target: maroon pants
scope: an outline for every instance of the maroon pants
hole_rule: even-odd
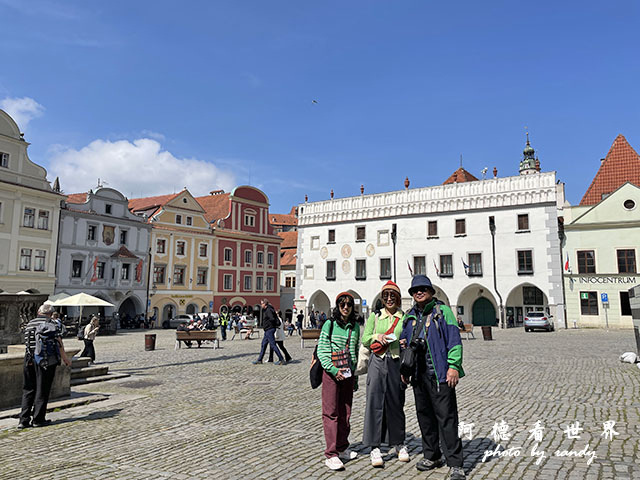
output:
[[[333,376],[324,371],[322,381],[322,411],[323,425],[326,444],[325,456],[328,458],[334,457],[348,448],[349,444],[348,438],[350,431],[350,419],[353,396],[354,376],[338,382]]]

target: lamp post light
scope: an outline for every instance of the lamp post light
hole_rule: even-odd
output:
[[[499,305],[500,325],[502,329],[506,328],[503,300],[497,286],[496,265],[495,231],[496,233],[495,217],[491,216],[489,218],[489,228],[491,233],[492,239],[492,259],[494,288],[499,298]]]

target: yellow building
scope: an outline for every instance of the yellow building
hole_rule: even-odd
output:
[[[152,226],[152,232],[150,248],[152,257],[149,300],[150,304],[149,312],[156,315],[156,325],[160,325],[179,314],[191,314],[210,311],[210,305],[213,300],[212,263],[214,256],[214,241],[212,229],[206,219],[204,210],[185,188],[184,190],[176,194],[134,199],[129,201],[129,207],[132,212],[146,215]]]
[[[17,125],[7,113],[0,109],[0,291],[15,293],[26,290],[32,293],[53,294],[56,278],[55,274],[60,206],[64,197],[53,189],[46,178],[46,170],[30,160],[27,153],[28,143],[24,140]]]

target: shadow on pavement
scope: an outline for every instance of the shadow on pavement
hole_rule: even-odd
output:
[[[98,420],[115,417],[117,415],[122,411],[122,408],[108,410],[92,412],[84,416],[80,417],[74,417],[57,420],[51,423],[51,426],[81,421],[87,421]]]
[[[226,355],[190,361],[182,362],[177,362],[166,364],[152,365],[152,366],[133,368],[128,368],[120,370],[115,370],[118,372],[132,373],[146,370],[167,367],[179,366],[184,365],[190,365],[203,363],[223,361],[236,358],[249,357],[253,357],[257,354],[253,353],[245,353],[233,355]]]

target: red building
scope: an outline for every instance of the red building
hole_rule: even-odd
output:
[[[282,240],[275,232],[269,221],[269,205],[267,196],[257,188],[246,186],[238,186],[230,194],[219,191],[212,191],[210,195],[195,198],[205,211],[205,216],[214,229],[215,238],[213,267],[215,272],[213,290],[214,311],[218,311],[222,305],[241,308],[248,307],[254,309],[258,307],[261,299],[266,297],[277,311],[280,307],[280,287],[279,283],[280,269],[280,244]]]

